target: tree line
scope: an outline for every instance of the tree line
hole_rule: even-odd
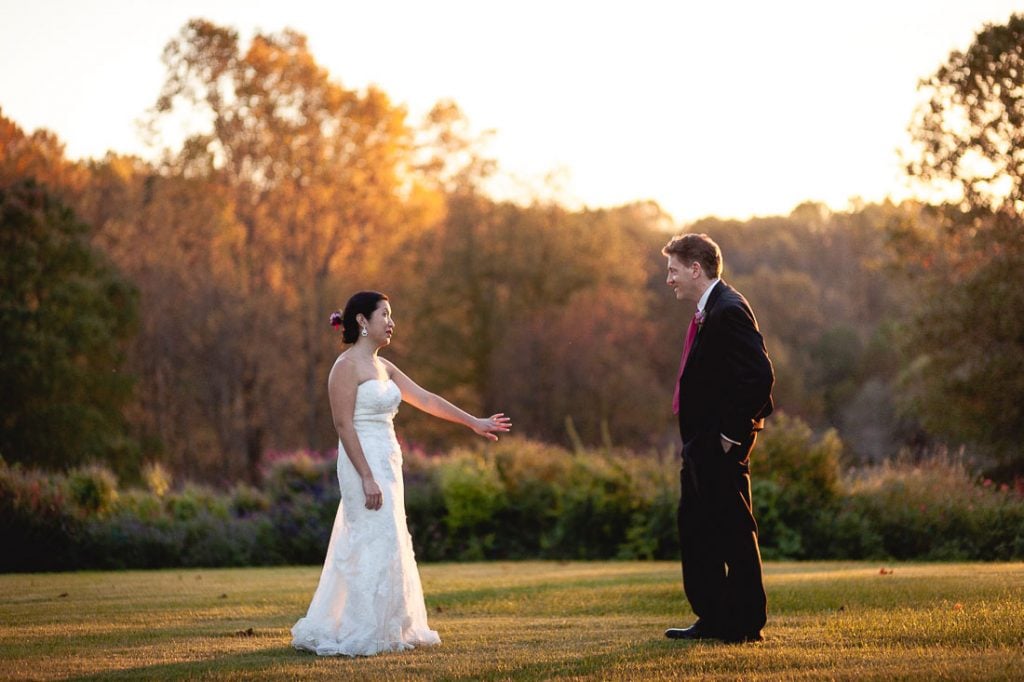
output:
[[[60,468],[99,458],[130,477],[144,462],[161,461],[182,476],[216,482],[258,478],[268,453],[301,449],[326,452],[336,443],[326,402],[325,377],[341,345],[326,319],[356,289],[383,289],[393,300],[398,334],[388,353],[412,378],[477,412],[508,411],[522,435],[571,446],[670,447],[675,437],[669,399],[687,317],[667,291],[661,247],[675,231],[707,231],[724,249],[726,278],[747,294],[757,314],[777,373],[776,404],[817,428],[838,428],[851,463],[885,460],[901,450],[962,443],[1008,476],[1021,473],[1024,381],[1024,246],[1021,212],[1024,21],[1015,14],[1005,26],[985,26],[967,53],[957,53],[920,87],[933,98],[910,122],[916,147],[907,163],[909,175],[927,184],[961,185],[946,203],[863,204],[838,213],[808,202],[788,214],[741,221],[708,218],[681,227],[651,201],[604,209],[571,210],[551,200],[526,205],[492,200],[483,189],[494,168],[454,102],[441,102],[420,122],[378,89],[348,90],[317,63],[300,33],[258,34],[245,46],[233,28],[191,20],[163,52],[168,75],[147,120],[154,134],[185,113],[205,126],[154,162],[111,153],[99,160],[69,161],[58,138],[45,131],[26,132],[0,112],[0,214],[2,221],[0,336],[3,340],[0,454],[8,461]],[[401,434],[430,451],[444,449],[464,436],[406,411],[399,415]],[[972,177],[964,157],[989,158],[988,172]],[[955,130],[943,123],[953,118],[970,123]]]

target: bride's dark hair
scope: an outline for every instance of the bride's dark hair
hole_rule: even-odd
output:
[[[330,315],[330,323],[336,328],[341,326],[343,342],[347,344],[355,343],[360,334],[360,327],[356,319],[357,314],[362,314],[368,321],[380,302],[389,300],[388,296],[380,292],[374,291],[360,291],[350,297],[344,308],[344,311],[336,311]]]

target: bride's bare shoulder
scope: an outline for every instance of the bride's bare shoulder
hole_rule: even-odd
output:
[[[347,351],[340,354],[334,363],[330,371],[328,379],[329,384],[342,383],[347,383],[355,380],[357,369],[354,359],[348,356]]]

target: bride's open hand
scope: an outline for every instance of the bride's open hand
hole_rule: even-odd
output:
[[[511,419],[502,413],[498,413],[488,418],[476,418],[471,428],[477,434],[494,441],[498,440],[497,432],[508,432],[511,427]]]

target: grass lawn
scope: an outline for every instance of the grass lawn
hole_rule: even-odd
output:
[[[431,624],[444,640],[439,647],[361,659],[321,658],[291,649],[289,628],[305,611],[319,575],[319,567],[0,575],[0,679],[102,678],[369,679],[833,679],[1024,679],[1024,564],[769,563],[765,569],[770,611],[765,643],[742,645],[664,640],[663,629],[693,622],[681,591],[678,563],[666,562],[422,564],[421,570]]]

